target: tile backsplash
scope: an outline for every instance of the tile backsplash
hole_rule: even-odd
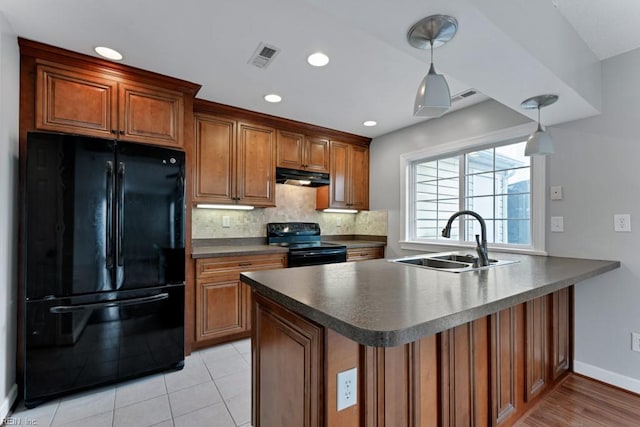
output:
[[[354,214],[325,213],[321,211],[316,211],[316,190],[312,188],[280,184],[276,184],[276,207],[243,211],[204,209],[193,208],[192,227],[192,239],[255,237],[266,237],[266,223],[273,222],[319,222],[323,235],[366,235],[387,236],[387,210],[371,211],[364,211]],[[223,216],[228,216],[231,225],[227,228],[223,227]]]

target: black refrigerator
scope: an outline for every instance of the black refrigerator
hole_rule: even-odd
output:
[[[33,132],[27,135],[24,222],[24,398],[26,407],[33,407],[44,401],[65,393],[172,368],[181,368],[184,363],[184,320],[185,212],[184,189],[185,165],[184,152],[153,146],[71,135]]]

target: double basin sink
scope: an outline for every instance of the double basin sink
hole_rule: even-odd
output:
[[[489,259],[489,266],[480,266],[478,263],[478,258],[472,255],[466,255],[446,253],[435,253],[433,254],[424,254],[391,260],[393,262],[425,268],[456,273],[471,271],[475,271],[518,262],[517,260],[505,260]]]

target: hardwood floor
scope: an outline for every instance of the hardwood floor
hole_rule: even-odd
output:
[[[576,375],[571,375],[537,405],[515,426],[522,427],[573,426],[640,426],[640,395],[635,394],[611,387],[591,379]]]

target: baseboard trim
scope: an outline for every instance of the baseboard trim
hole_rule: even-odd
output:
[[[600,381],[632,392],[640,395],[640,380],[629,377],[610,371],[579,361],[574,361],[574,372]]]
[[[12,406],[16,399],[18,394],[18,388],[16,383],[11,388],[7,396],[3,399],[2,404],[0,407],[0,420],[6,419]]]

